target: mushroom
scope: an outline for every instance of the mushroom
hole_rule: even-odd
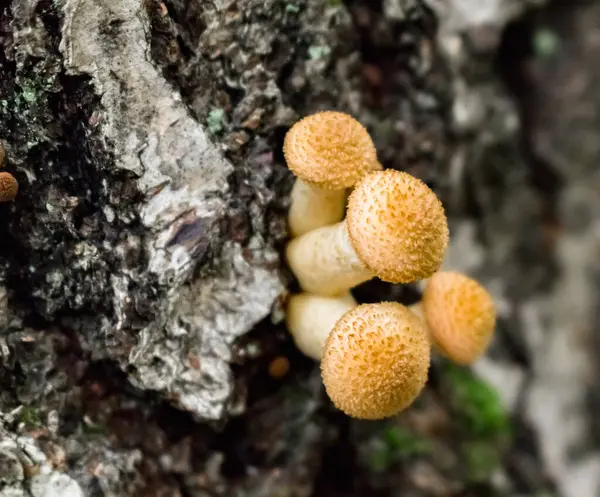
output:
[[[297,347],[303,354],[315,360],[320,362],[325,341],[337,321],[348,311],[356,307],[357,303],[349,292],[336,297],[320,296],[304,292],[291,296],[287,302],[286,315],[286,323],[289,331],[292,336]]]
[[[347,312],[336,324],[326,340],[321,366],[322,378],[328,395],[336,407],[351,417],[372,420],[385,418],[396,414],[410,406],[423,389],[427,380],[430,363],[430,346],[426,330],[422,321],[405,306],[391,301],[377,304],[363,304]]]
[[[0,202],[8,202],[14,200],[17,194],[18,190],[18,183],[16,179],[10,173],[6,172],[0,172]]]
[[[345,113],[330,111],[314,113],[295,123],[285,136],[283,150],[287,165],[297,178],[291,193],[291,201],[288,218],[290,233],[294,238],[320,227],[336,223],[343,219],[346,199],[346,189],[352,186],[368,172],[383,168],[377,160],[375,147],[367,131],[356,119]]]
[[[302,289],[311,293],[327,296],[338,295],[376,276],[385,281],[395,283],[405,283],[429,277],[439,269],[448,243],[448,226],[443,206],[433,191],[421,181],[406,173],[393,170],[371,172],[357,184],[349,199],[346,219],[334,225],[322,227],[291,240],[286,247],[286,258]]]
[[[447,271],[435,273],[426,283],[422,301],[409,308],[422,317],[429,331],[432,343],[439,351],[457,364],[467,365],[472,363],[485,353],[492,339],[496,322],[496,309],[492,298],[485,288],[476,281],[458,272]]]

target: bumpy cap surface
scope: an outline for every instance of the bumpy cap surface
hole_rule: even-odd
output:
[[[10,173],[4,172],[0,172],[0,202],[5,202],[12,201],[16,197],[18,190],[18,184],[16,180]]]
[[[422,304],[424,313],[431,332],[433,342],[438,349],[456,363],[465,365],[473,362],[485,352],[492,338],[496,322],[496,309],[491,295],[476,281],[462,274],[454,272],[438,272],[428,282],[424,291]]]
[[[433,191],[420,180],[406,173],[393,170],[370,173],[357,186],[349,198],[347,216],[348,230],[352,244],[357,254],[364,264],[382,280],[394,283],[407,283],[429,277],[440,268],[448,243],[449,234],[447,220],[442,204]]]
[[[283,150],[288,167],[295,175],[310,184],[326,190],[336,190],[351,187],[370,171],[382,169],[377,160],[375,147],[366,129],[356,119],[345,113],[330,111],[324,111],[306,117],[294,124],[285,136]]]
[[[408,407],[422,391],[427,379],[430,362],[430,346],[426,329],[422,321],[402,304],[388,302],[379,304],[363,304],[343,315],[327,338],[321,364],[322,377],[328,395],[336,407],[351,417],[363,419],[380,419],[394,415]]]

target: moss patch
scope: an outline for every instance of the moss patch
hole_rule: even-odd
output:
[[[511,437],[512,431],[509,417],[503,406],[496,390],[486,383],[476,377],[468,370],[448,363],[444,369],[444,376],[448,387],[452,409],[456,413],[461,424],[471,438],[493,440],[505,440]]]
[[[413,457],[429,454],[432,446],[428,440],[405,428],[397,426],[387,426],[382,430],[369,442],[366,454],[366,462],[370,470],[375,473],[382,473],[386,471],[403,460]]]

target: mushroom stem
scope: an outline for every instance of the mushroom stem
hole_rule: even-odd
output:
[[[448,243],[448,228],[443,206],[435,194],[421,181],[405,173],[392,170],[371,172],[359,182],[349,198],[346,219],[334,225],[318,228],[290,241],[286,249],[287,261],[303,290],[319,295],[330,296],[342,293],[376,276],[390,283],[406,283],[429,277],[439,269]]]
[[[340,296],[330,297],[325,297],[303,292],[290,297],[287,303],[286,314],[286,323],[289,331],[292,336],[297,347],[302,353],[316,361],[320,361],[322,356],[325,341],[336,323],[344,314],[358,305],[350,293],[348,292]]]
[[[423,308],[422,304],[420,301],[416,303],[411,305],[405,306],[418,317],[423,320],[426,325],[426,319]]]
[[[433,337],[432,332],[428,324],[424,311],[423,306],[421,301],[414,304],[406,306],[406,307],[422,321],[430,342],[433,346]]]
[[[301,287],[304,291],[324,296],[333,296],[338,295],[362,283],[371,279],[374,275],[359,258],[350,241],[346,222],[345,220],[331,226],[325,226],[307,233],[291,241],[286,248],[286,258]]]
[[[288,221],[290,233],[291,237],[297,237],[303,234],[321,227],[335,224],[342,220],[344,216],[346,197],[346,190],[325,190],[312,185],[297,177],[291,192],[291,201],[289,210]]]

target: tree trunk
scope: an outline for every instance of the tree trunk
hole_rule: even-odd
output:
[[[557,193],[537,179],[547,168],[523,152],[521,111],[500,77],[514,61],[523,62],[524,50],[499,50],[506,25],[544,1],[382,0],[3,0],[0,7],[0,139],[8,154],[5,168],[20,181],[18,198],[0,206],[0,497],[154,496],[203,497],[213,496],[302,497],[487,495],[565,490],[568,464],[539,439],[546,425],[524,407],[544,372],[527,317],[542,299],[547,306],[556,262],[546,223]],[[481,278],[502,304],[498,336],[491,355],[470,372],[435,358],[428,387],[417,405],[397,420],[360,424],[337,413],[324,396],[318,366],[294,349],[282,320],[282,303],[294,282],[281,256],[286,237],[286,215],[292,181],[281,151],[284,133],[298,118],[323,108],[350,112],[370,129],[383,166],[407,171],[427,181],[445,202],[451,222],[452,244],[447,264]],[[355,290],[359,301],[415,301],[416,288],[372,281]],[[499,400],[479,376],[499,388]]]

